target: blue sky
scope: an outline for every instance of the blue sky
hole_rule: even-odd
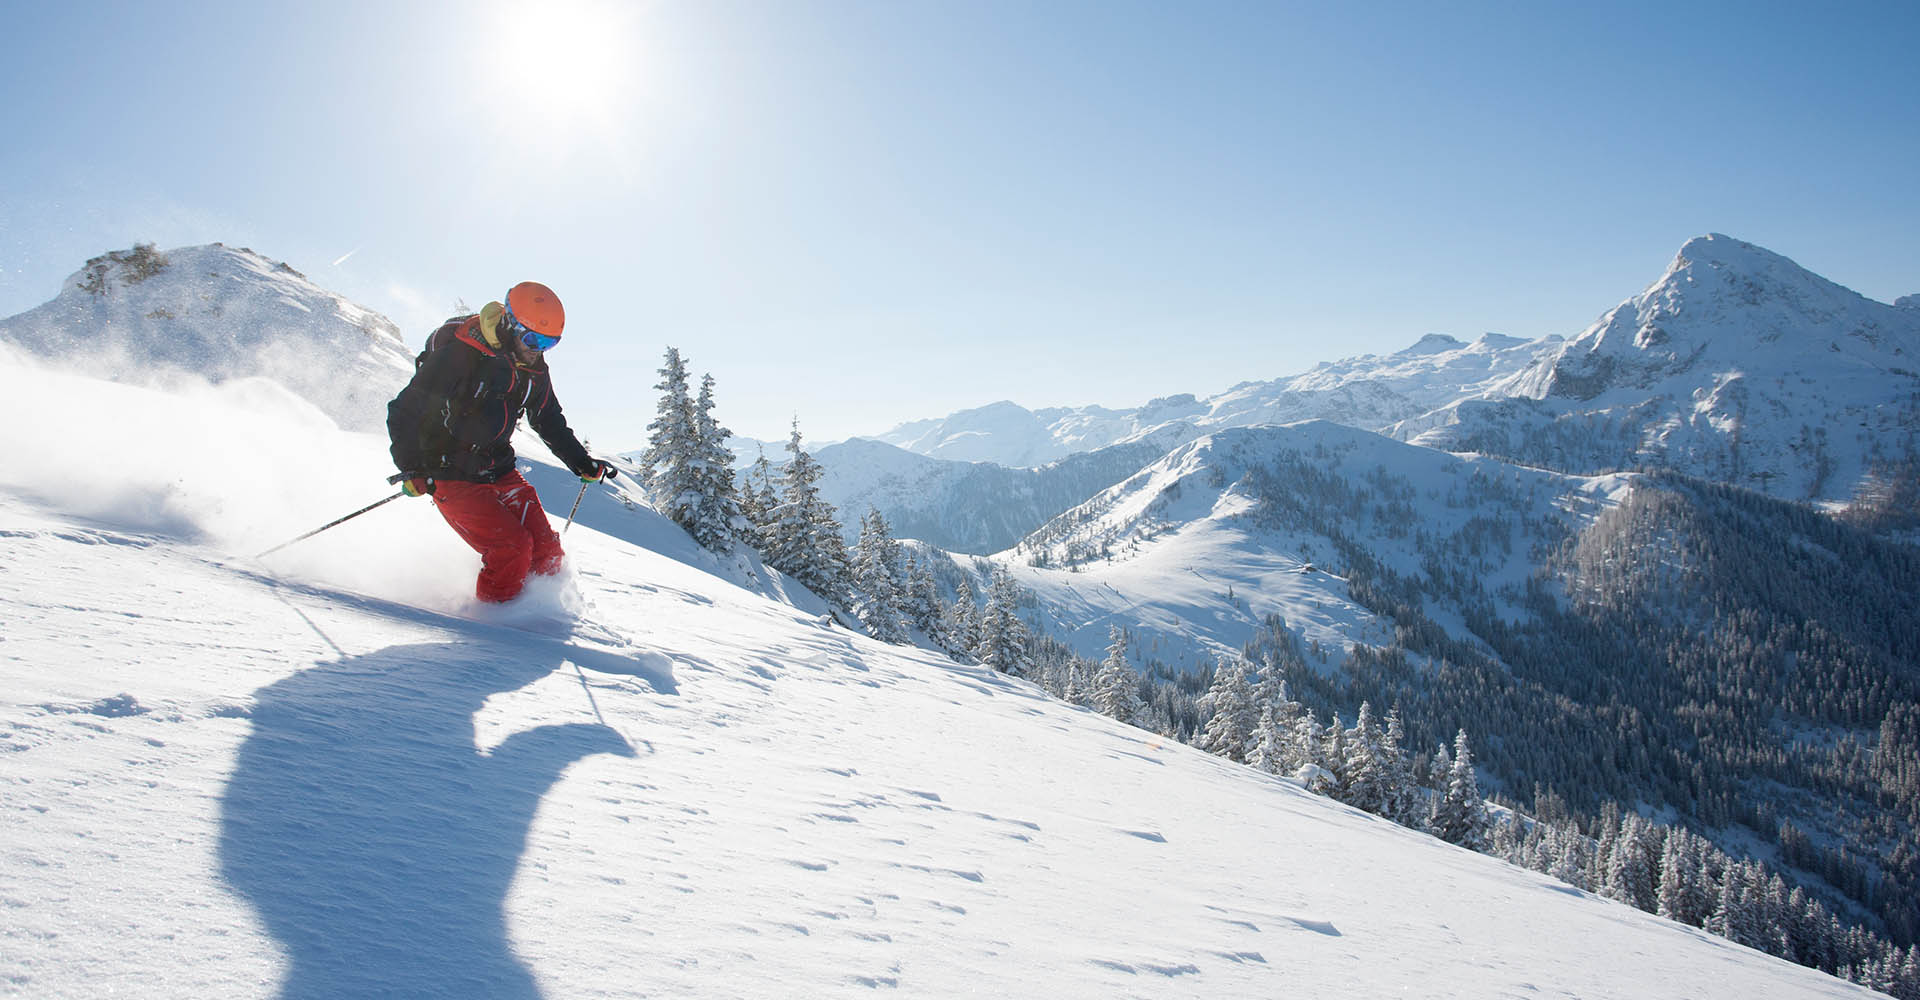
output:
[[[550,283],[569,307],[568,338],[551,360],[573,425],[598,444],[635,447],[652,415],[654,370],[669,343],[716,377],[722,418],[740,434],[779,439],[795,415],[810,439],[834,439],[1007,398],[1028,406],[1137,403],[1300,372],[1323,360],[1405,348],[1427,332],[1571,335],[1658,276],[1682,241],[1713,230],[1761,244],[1878,300],[1920,291],[1920,4],[883,2],[403,3],[15,5],[5,83],[10,141],[0,148],[0,316],[37,306],[90,256],[137,242],[246,244],[395,319],[416,342],[460,300],[476,306],[522,278]]]

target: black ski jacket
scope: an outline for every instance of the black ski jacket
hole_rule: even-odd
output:
[[[515,468],[511,435],[522,413],[555,456],[577,475],[591,474],[594,462],[568,426],[554,393],[544,360],[518,365],[509,351],[488,346],[480,332],[480,315],[452,318],[432,334],[417,359],[415,376],[389,405],[388,422],[392,456],[399,470],[451,481],[492,482]]]

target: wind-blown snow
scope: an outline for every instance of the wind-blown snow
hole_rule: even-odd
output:
[[[597,487],[566,540],[583,623],[468,621],[473,561],[423,501],[397,501],[260,564],[243,556],[383,494],[384,442],[335,430],[292,394],[244,384],[173,394],[39,371],[0,356],[0,373],[74,436],[64,451],[16,421],[0,440],[0,989],[18,996],[827,997],[895,990],[909,996],[1866,996],[1855,987],[1456,848],[1045,696],[1033,686],[921,651],[883,646],[824,623],[816,603],[757,566],[711,559],[663,520]],[[552,512],[570,504],[574,481],[542,464],[533,471]],[[259,438],[302,433],[298,457],[253,448]]]
[[[389,319],[316,286],[292,268],[248,250],[215,244],[158,251],[146,248],[102,256],[68,278],[56,299],[0,322],[0,342],[68,368],[135,384],[158,385],[266,377],[306,399],[342,427],[365,431],[384,427],[385,404],[412,374],[414,353]],[[297,450],[297,441],[280,447]]]

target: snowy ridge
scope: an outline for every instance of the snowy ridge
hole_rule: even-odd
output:
[[[990,463],[958,462],[926,457],[871,439],[857,439],[823,448],[814,455],[826,471],[820,485],[822,495],[840,511],[851,542],[867,509],[877,509],[885,516],[896,536],[921,540],[954,552],[987,554],[1008,548],[1051,518],[1156,459],[1183,436],[1171,434],[1073,455],[1037,468],[1008,468]]]
[[[1843,504],[1874,467],[1906,460],[1920,421],[1920,297],[1907,296],[1892,305],[1871,301],[1766,249],[1712,233],[1686,242],[1660,278],[1570,340],[1554,336],[1529,341],[1489,334],[1470,344],[1433,333],[1403,351],[1326,363],[1299,377],[1246,383],[1213,397],[1171,396],[1128,411],[1094,406],[1030,411],[1009,402],[901,426],[880,439],[922,454],[1024,467],[1152,433],[1186,439],[1229,428],[1324,419],[1447,451],[1481,453],[1582,475],[1646,467],[1666,468],[1798,500]]]
[[[107,490],[83,488],[21,434],[0,439],[0,600],[8,681],[0,691],[0,900],[0,982],[21,995],[539,997],[865,996],[882,987],[920,996],[1512,995],[1553,987],[1588,997],[1867,997],[1866,991],[1399,828],[1277,780],[1049,699],[1028,684],[832,628],[753,568],[705,563],[678,529],[608,493],[566,539],[585,615],[623,641],[533,632],[458,617],[473,564],[423,503],[393,505],[293,548],[269,575],[227,557],[310,524],[379,485],[379,439],[332,430],[290,395],[248,396],[228,387],[177,395],[24,369],[0,355],[0,366],[91,448],[136,419],[215,419],[311,434],[305,465],[260,465],[257,489],[223,475],[228,442],[165,434]],[[1341,446],[1333,429],[1306,427],[1295,444]],[[339,481],[337,495],[304,496],[291,483]],[[554,509],[569,491],[557,473],[540,484]]]
[[[1583,525],[1619,498],[1632,482],[1629,476],[1575,477],[1415,447],[1328,421],[1233,429],[1192,442],[1054,520],[998,559],[1039,599],[1043,626],[1089,658],[1098,658],[1111,623],[1137,630],[1157,659],[1180,668],[1239,651],[1271,613],[1280,615],[1303,643],[1319,643],[1327,652],[1321,663],[1337,666],[1350,644],[1382,645],[1392,640],[1393,627],[1352,601],[1346,574],[1356,558],[1419,581],[1434,564],[1453,565],[1494,594],[1507,594],[1506,611],[1534,568],[1537,551]],[[1435,606],[1428,612],[1458,637],[1471,641],[1458,608]]]
[[[1717,234],[1689,240],[1658,281],[1525,370],[1479,395],[1393,427],[1394,436],[1436,448],[1489,453],[1578,472],[1654,465],[1761,490],[1785,498],[1838,502],[1847,499],[1874,462],[1905,458],[1901,445],[1920,429],[1920,313],[1868,300],[1765,249]]]
[[[1007,401],[956,413],[945,418],[907,423],[878,438],[922,455],[1019,467],[1039,466],[1077,453],[1140,440],[1170,440],[1170,445],[1221,429],[1322,419],[1376,431],[1506,380],[1562,344],[1558,336],[1532,342],[1489,333],[1471,344],[1431,333],[1411,347],[1387,356],[1367,355],[1319,365],[1306,374],[1269,381],[1244,383],[1205,399],[1188,394],[1159,398],[1132,410],[1092,406],[1031,411]]]
[[[68,278],[56,299],[0,322],[0,341],[67,367],[118,380],[160,385],[181,377],[219,381],[264,377],[304,398],[344,428],[366,430],[384,426],[385,405],[412,374],[413,353],[390,320],[313,284],[293,268],[250,251],[217,244],[158,251],[148,246],[101,256]]]

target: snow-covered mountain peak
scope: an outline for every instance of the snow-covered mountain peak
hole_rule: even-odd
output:
[[[1817,351],[1839,356],[1842,368],[1900,368],[1899,359],[1920,347],[1920,327],[1909,312],[1872,301],[1769,250],[1717,233],[1688,240],[1659,279],[1603,316],[1560,351],[1501,387],[1495,394],[1588,401],[1612,390],[1630,390],[1643,396],[1673,377],[1697,378],[1717,371],[1782,377],[1808,375],[1808,361]]]
[[[1920,311],[1920,294],[1910,294],[1899,297],[1895,299],[1893,305],[1897,308],[1908,310]]]
[[[1423,355],[1459,349],[1467,345],[1453,336],[1437,333],[1428,333],[1413,345],[1396,353],[1395,356]]]
[[[61,366],[127,382],[150,384],[188,376],[219,382],[250,377],[268,377],[308,400],[342,426],[359,429],[377,427],[384,418],[384,404],[411,374],[412,353],[391,320],[316,285],[292,267],[247,249],[216,244],[161,250],[146,244],[96,257],[68,278],[53,301],[0,322],[0,339]]]
[[[1711,233],[1689,239],[1678,251],[1669,270],[1676,270],[1691,264],[1703,265],[1717,269],[1729,269],[1757,274],[1780,269],[1804,270],[1788,258],[1760,246],[1719,233]]]

